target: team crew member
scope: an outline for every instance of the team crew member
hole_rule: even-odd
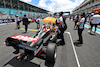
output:
[[[80,25],[78,24],[77,23],[78,27],[78,35],[79,37],[78,42],[79,40],[78,44],[83,44],[82,31],[83,33],[84,27],[85,19],[85,15],[82,14],[81,16]]]
[[[41,28],[40,27],[40,18],[38,16],[36,21],[37,25],[37,29]]]
[[[61,40],[61,44],[64,45],[65,43],[64,39],[64,35],[63,34],[66,29],[65,28],[65,23],[63,21],[63,16],[62,18],[63,13],[62,11],[59,15],[60,19],[59,17],[59,22],[58,29],[60,30],[58,36],[58,38],[62,39]],[[60,36],[60,37],[59,38],[59,36]]]
[[[91,21],[89,21],[89,29],[91,29]],[[95,13],[91,13],[91,18],[94,14]],[[90,31],[91,30],[87,31],[90,32]]]
[[[19,29],[20,27],[20,21],[18,15],[17,15],[15,19],[16,25],[16,29]]]
[[[96,12],[94,16],[92,16],[90,20],[91,22],[91,28],[90,33],[91,35],[92,27],[95,26],[95,29],[94,34],[95,34],[97,26],[98,24],[99,26],[100,20],[100,16],[98,12]]]
[[[29,24],[28,19],[26,16],[27,15],[24,15],[23,20],[23,25],[25,25],[25,32],[26,34],[28,27],[28,22]]]
[[[7,24],[10,23],[11,24],[10,20],[10,16],[8,16],[7,19]]]
[[[79,22],[81,18],[78,13],[74,18],[75,22],[74,20],[75,26],[74,24],[74,29],[77,29],[77,22]]]

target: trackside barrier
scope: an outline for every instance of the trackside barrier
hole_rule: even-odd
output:
[[[3,23],[7,23],[8,20],[6,19],[0,19],[0,24]],[[13,19],[9,20],[12,22],[15,22],[15,20]]]

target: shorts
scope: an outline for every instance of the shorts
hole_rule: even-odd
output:
[[[98,24],[92,24],[91,22],[91,27],[95,26],[96,27],[98,26],[96,25],[100,25]]]

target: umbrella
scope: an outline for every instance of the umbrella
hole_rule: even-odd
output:
[[[47,17],[41,20],[47,22],[51,23],[55,23],[56,21],[57,20],[53,17]]]

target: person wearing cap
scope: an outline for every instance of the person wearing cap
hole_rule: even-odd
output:
[[[93,34],[95,34],[97,26],[98,24],[99,26],[100,20],[100,16],[98,12],[95,12],[95,15],[91,17],[90,22],[91,22],[91,26],[90,33],[90,35],[92,31],[92,27],[95,26],[95,30]]]
[[[78,44],[83,44],[83,42],[82,33],[84,29],[85,19],[85,15],[83,14],[81,14],[81,17],[80,24],[77,23],[78,27],[78,35],[79,39],[76,41],[79,41]]]
[[[22,20],[23,21],[23,25],[25,25],[25,34],[27,32],[29,21],[28,23],[28,18],[26,16],[26,14],[25,14]]]
[[[61,42],[61,45],[64,45],[65,43],[64,39],[64,35],[63,34],[66,29],[65,28],[66,25],[65,24],[63,21],[63,15],[62,17],[63,13],[64,12],[60,12],[59,15],[60,18],[59,19],[57,23],[57,24],[59,31],[58,38],[62,39],[61,40],[60,44]],[[60,37],[59,38],[59,36],[60,36]]]
[[[14,16],[17,17],[15,19],[16,25],[16,29],[19,29],[20,28],[20,24],[18,15]]]

